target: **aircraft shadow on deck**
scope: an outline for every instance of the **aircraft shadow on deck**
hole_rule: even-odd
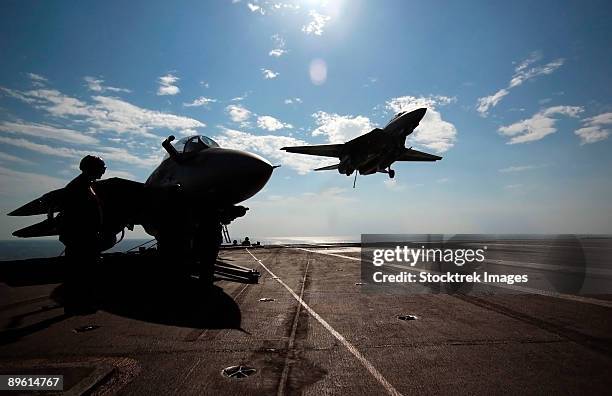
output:
[[[64,283],[65,265],[63,258],[21,260],[9,262],[3,262],[0,271],[0,281],[10,286],[25,286],[60,283],[51,294],[51,299],[60,305],[70,304],[71,298],[82,299],[81,292],[94,299],[90,313],[99,310],[128,318],[164,325],[203,329],[241,329],[241,314],[238,304],[220,287],[214,286],[207,291],[198,281],[185,274],[171,270],[178,265],[161,264],[157,259],[134,256],[117,257],[105,258],[103,263],[87,271],[77,293],[66,293],[66,287]],[[61,315],[22,327],[21,323],[28,316],[34,317],[46,310],[38,308],[30,312],[11,318],[8,328],[0,329],[0,344],[13,342],[26,335],[34,333],[72,316]]]

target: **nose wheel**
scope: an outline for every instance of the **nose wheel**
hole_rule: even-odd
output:
[[[393,179],[395,176],[395,171],[389,168],[388,173],[390,179]]]

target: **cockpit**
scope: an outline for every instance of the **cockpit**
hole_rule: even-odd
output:
[[[208,137],[201,135],[196,135],[183,138],[179,140],[173,145],[178,153],[187,153],[198,152],[211,147],[220,147],[215,141]]]
[[[402,111],[398,113],[387,123],[388,124],[384,127],[386,128],[403,115],[407,113],[407,111]]]
[[[398,113],[393,117],[393,121],[394,120],[398,118],[407,113],[407,111],[402,111]]]
[[[183,138],[179,140],[172,144],[178,155],[182,155],[187,154],[196,153],[209,148],[218,148],[220,147],[215,141],[208,137],[201,135],[196,135]],[[169,158],[169,154],[165,154],[164,159]]]

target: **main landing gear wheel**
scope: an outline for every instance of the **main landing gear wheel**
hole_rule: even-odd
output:
[[[204,289],[208,289],[212,288],[214,279],[214,268],[222,240],[222,225],[217,221],[199,223],[194,239],[194,246],[196,250],[196,254],[197,271],[201,285]]]
[[[391,179],[393,179],[395,176],[395,171],[391,169],[389,169],[388,174]]]

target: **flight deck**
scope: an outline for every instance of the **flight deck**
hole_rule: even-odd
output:
[[[83,315],[64,315],[59,284],[0,284],[0,374],[63,374],[66,394],[166,394],[170,395],[371,394],[604,394],[612,388],[612,296],[533,293],[468,294],[367,292],[361,274],[360,246],[353,244],[223,248],[219,260],[260,271],[258,283],[217,280],[213,292],[202,294],[196,280],[155,275],[142,260],[130,268],[126,261],[106,270],[110,275],[95,280],[101,298],[97,311]],[[540,258],[555,245],[550,240],[506,242],[520,247],[520,253],[495,264],[512,266],[529,271],[542,271]],[[612,238],[596,238],[583,242],[591,261],[601,266],[586,276],[608,278]],[[502,243],[488,247],[502,256],[507,247]]]

